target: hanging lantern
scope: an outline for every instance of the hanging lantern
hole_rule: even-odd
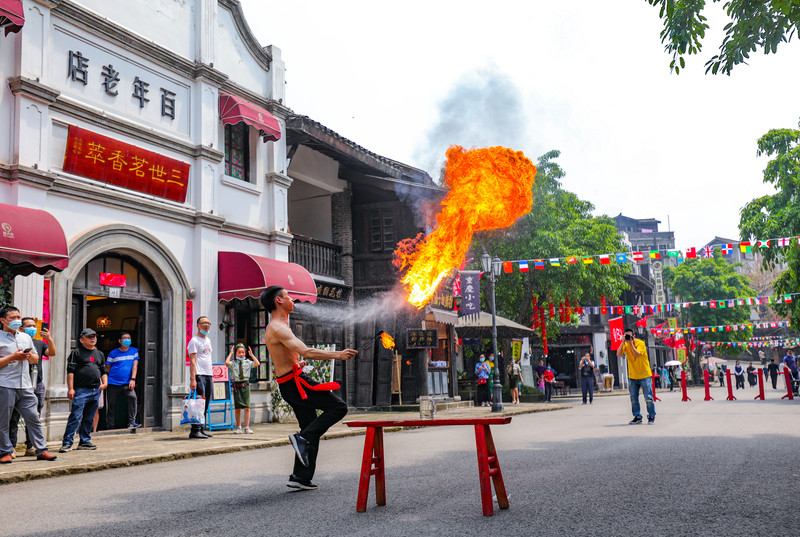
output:
[[[555,307],[554,303],[550,302],[549,305],[549,315],[551,319],[554,319],[555,317]]]
[[[111,326],[111,322],[109,317],[105,315],[102,315],[97,318],[96,325],[98,329],[105,328],[107,328]]]

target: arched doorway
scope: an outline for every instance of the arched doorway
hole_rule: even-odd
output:
[[[162,297],[152,275],[138,261],[127,255],[112,250],[95,257],[77,271],[72,287],[70,342],[72,349],[77,345],[80,332],[85,327],[94,329],[98,335],[97,346],[105,355],[118,346],[118,339],[123,332],[131,333],[132,345],[139,350],[139,360],[136,379],[136,389],[138,400],[137,420],[147,427],[162,427],[163,405],[162,388],[163,368],[160,332],[161,326]],[[110,429],[121,428],[127,425],[125,404],[117,404],[117,415],[104,418],[102,411],[99,429]]]

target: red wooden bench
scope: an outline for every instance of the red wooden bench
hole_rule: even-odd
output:
[[[376,505],[386,505],[383,440],[383,428],[388,427],[416,427],[470,425],[474,426],[475,432],[483,516],[490,516],[494,514],[493,508],[491,478],[500,508],[507,509],[509,504],[491,432],[490,425],[499,425],[511,423],[511,417],[500,417],[465,418],[453,419],[427,419],[349,421],[344,423],[350,427],[367,427],[357,499],[357,513],[366,511],[371,476],[375,476]]]

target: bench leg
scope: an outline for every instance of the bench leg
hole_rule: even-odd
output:
[[[498,460],[489,425],[476,424],[475,428],[479,475],[483,516],[493,516],[492,483],[501,509],[507,509],[509,504]]]
[[[383,459],[383,435],[382,427],[368,427],[366,432],[357,500],[357,512],[365,512],[367,505],[369,486],[372,474],[376,476],[376,503],[379,505],[385,505],[385,479]]]

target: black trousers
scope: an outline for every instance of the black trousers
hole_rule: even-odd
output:
[[[197,395],[205,398],[205,412],[207,418],[208,412],[211,396],[213,393],[213,384],[211,375],[196,375],[197,387]],[[202,425],[192,425],[191,427],[193,431],[202,430]],[[206,429],[208,429],[208,425],[206,422]]]
[[[282,398],[292,407],[301,429],[299,433],[308,443],[308,466],[303,466],[295,456],[293,472],[294,477],[306,480],[312,480],[315,471],[320,438],[330,427],[342,419],[347,413],[347,405],[342,399],[329,391],[314,391],[304,388],[307,398],[303,400],[293,378],[279,385]],[[300,376],[311,385],[320,384],[304,374]],[[317,410],[322,410],[321,414],[317,417]]]
[[[593,401],[594,381],[594,377],[581,377],[581,386],[583,403],[587,403],[587,391],[589,395],[589,401]]]
[[[109,384],[106,389],[106,393],[107,429],[116,429],[115,418],[116,405],[120,396],[124,396],[126,398],[128,410],[127,417],[127,421],[126,425],[131,425],[136,421],[137,405],[137,396],[135,390],[130,390],[128,384],[120,385],[113,385]]]
[[[479,406],[485,402],[490,402],[489,387],[488,379],[484,384],[477,384],[477,402]]]
[[[772,385],[773,389],[777,389],[777,378],[778,374],[777,373],[773,373],[771,376]]]
[[[744,379],[744,374],[740,375],[735,375],[736,381],[736,389],[742,388],[743,389],[745,388]]]
[[[545,401],[546,401],[550,402],[551,400],[553,389],[553,384],[549,382],[545,382]]]
[[[9,428],[9,438],[12,446],[16,447],[18,439],[18,431],[20,416],[19,412],[15,409],[12,412]],[[37,399],[37,411],[40,417],[44,403],[45,389],[44,383],[38,383],[34,391]],[[26,427],[26,448],[31,448],[33,445],[28,427]]]

